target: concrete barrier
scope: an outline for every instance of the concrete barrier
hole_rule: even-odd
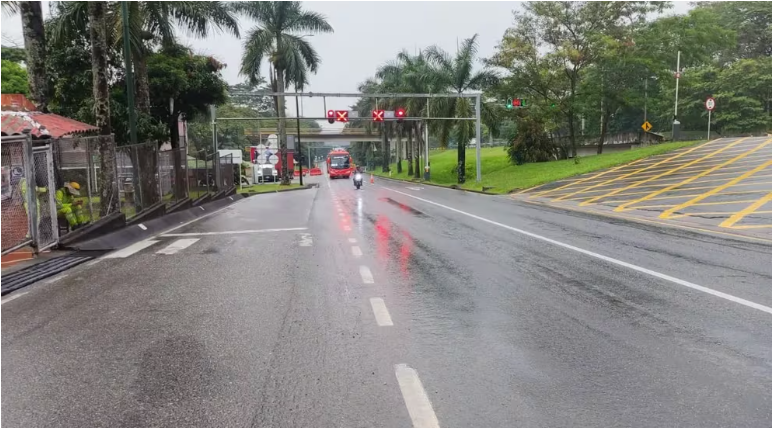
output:
[[[128,246],[134,243],[148,238],[189,221],[202,217],[242,199],[242,195],[237,194],[232,196],[213,201],[185,210],[172,213],[141,223],[123,228],[93,239],[72,244],[69,248],[81,251],[110,251]]]

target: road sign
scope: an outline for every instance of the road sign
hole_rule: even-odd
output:
[[[705,102],[705,106],[706,110],[711,111],[715,109],[715,99],[712,97],[708,97]]]
[[[337,110],[336,113],[336,121],[339,122],[348,122],[349,112],[350,111],[342,110]]]
[[[652,128],[652,124],[651,124],[647,121],[646,121],[642,124],[641,128],[646,132],[649,132]]]

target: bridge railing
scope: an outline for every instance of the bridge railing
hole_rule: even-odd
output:
[[[338,132],[323,132],[326,131],[331,131],[318,128],[301,128],[301,134],[304,135],[364,135],[369,134],[366,129],[358,128],[344,128]],[[259,129],[253,128],[244,128],[244,135],[249,136],[258,136],[259,132],[262,135],[278,134],[278,130],[274,128],[263,128]],[[290,128],[287,130],[289,134],[296,134],[296,128]]]

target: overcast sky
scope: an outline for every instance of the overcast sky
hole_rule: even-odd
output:
[[[303,2],[304,8],[323,14],[334,29],[334,33],[314,36],[309,39],[323,60],[317,75],[310,76],[310,86],[304,92],[357,92],[357,85],[375,73],[377,67],[391,60],[404,48],[411,52],[435,44],[453,54],[458,41],[479,34],[479,58],[492,55],[504,32],[513,22],[512,11],[521,7],[519,2],[492,2],[480,1],[458,2],[338,2]],[[181,31],[180,40],[199,54],[211,55],[228,65],[222,74],[229,83],[234,84],[243,81],[238,72],[242,51],[242,42],[231,36],[216,34],[205,40],[191,38]],[[20,18],[2,15],[3,45],[10,40],[23,44]],[[323,99],[308,98],[303,101],[304,116],[324,116]],[[355,99],[325,99],[328,109],[345,109],[355,103]],[[673,13],[685,13],[690,7],[688,2],[674,2]],[[240,19],[241,33],[246,34],[254,24],[247,19]],[[294,114],[293,100],[289,100],[289,113]],[[48,2],[44,1],[44,13],[48,13]]]

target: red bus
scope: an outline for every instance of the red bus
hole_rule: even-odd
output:
[[[327,157],[326,163],[329,176],[331,179],[339,177],[349,178],[355,168],[354,162],[348,151],[341,149],[334,149]]]

